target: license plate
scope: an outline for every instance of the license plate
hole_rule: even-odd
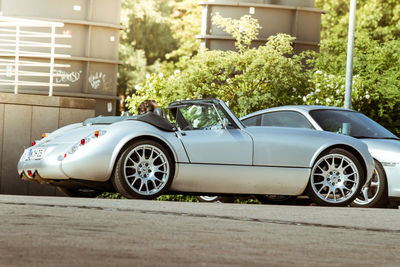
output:
[[[30,149],[28,155],[28,160],[32,159],[33,160],[37,160],[42,158],[44,154],[45,150],[46,149],[38,148],[32,148],[34,149]]]

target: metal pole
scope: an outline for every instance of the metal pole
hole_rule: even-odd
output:
[[[348,38],[347,57],[346,72],[345,95],[345,102],[344,107],[348,109],[352,108],[351,107],[352,84],[353,72],[353,58],[354,42],[355,20],[356,4],[356,0],[350,0],[350,6],[349,23]]]
[[[51,28],[51,45],[50,60],[50,64],[49,83],[49,96],[53,96],[53,85],[54,67],[55,48],[55,34],[56,34],[54,25],[52,25]]]
[[[15,53],[15,71],[14,76],[15,74],[14,81],[14,94],[18,94],[19,84],[19,67],[20,49],[20,27],[18,24],[16,27],[16,34]]]

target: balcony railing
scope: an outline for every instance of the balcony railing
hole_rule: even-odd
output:
[[[15,94],[18,94],[19,86],[40,87],[48,87],[48,95],[52,97],[54,87],[66,87],[70,85],[66,84],[53,82],[55,77],[64,77],[66,74],[54,73],[54,68],[70,68],[69,64],[59,64],[55,63],[55,59],[62,59],[69,58],[71,55],[55,53],[57,48],[70,48],[70,45],[60,44],[56,41],[60,39],[71,38],[70,33],[57,34],[55,28],[64,27],[64,23],[24,19],[0,16],[0,86],[13,86]]]

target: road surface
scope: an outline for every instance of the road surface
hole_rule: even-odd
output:
[[[157,201],[65,198],[61,197],[37,197],[0,195],[0,266],[289,266],[336,266],[340,265],[385,266],[400,266],[400,209],[387,209],[332,208],[309,206],[248,205],[238,204],[165,202]]]

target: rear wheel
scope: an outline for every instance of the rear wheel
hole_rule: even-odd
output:
[[[383,167],[379,162],[375,160],[375,168],[376,172],[371,181],[368,185],[363,186],[360,193],[357,197],[351,204],[351,206],[358,207],[364,207],[368,208],[371,207],[380,208],[387,207],[388,205],[387,179]]]
[[[317,159],[312,169],[310,179],[306,191],[312,201],[320,205],[331,206],[345,206],[351,203],[360,191],[361,187],[365,181],[364,173],[360,163],[354,155],[343,149],[335,148],[321,154]]]
[[[118,160],[114,171],[113,182],[115,189],[124,196],[128,198],[133,198],[152,199],[157,197],[170,187],[173,177],[174,169],[171,158],[167,150],[160,144],[150,140],[142,140],[134,143],[124,150]]]

